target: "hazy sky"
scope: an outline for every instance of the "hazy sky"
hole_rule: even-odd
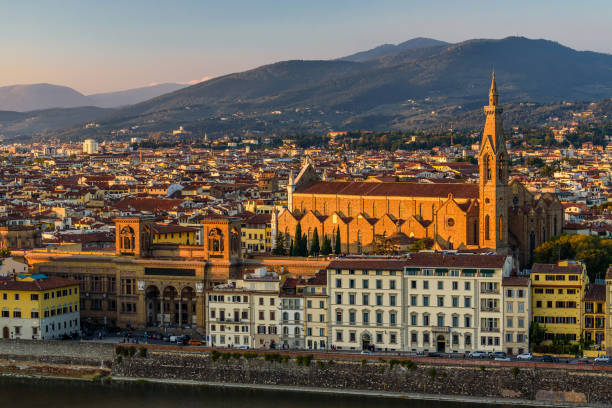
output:
[[[401,0],[308,0],[304,1],[282,0],[159,1],[63,0],[1,0],[0,9],[0,86],[16,84],[45,82],[70,86],[85,94],[130,88],[161,82],[186,82],[243,70],[285,59],[325,59],[338,57],[386,43],[398,43],[417,36],[423,36],[453,42],[474,38],[500,38],[511,35],[551,39],[576,49],[612,53],[612,2],[608,0],[571,1],[524,0],[427,0],[423,1]]]

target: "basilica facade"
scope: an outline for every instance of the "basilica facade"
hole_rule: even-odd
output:
[[[520,265],[529,265],[535,248],[545,241],[562,233],[563,208],[556,196],[545,194],[533,195],[517,180],[509,180],[509,158],[504,139],[502,121],[495,79],[493,74],[488,105],[483,108],[486,118],[478,159],[480,176],[478,183],[439,183],[326,181],[320,178],[311,162],[306,162],[297,177],[291,176],[288,182],[288,208],[273,218],[273,236],[282,232],[288,241],[292,239],[298,222],[310,240],[316,227],[319,238],[326,235],[334,242],[336,234],[340,234],[341,250],[345,253],[372,253],[377,237],[412,238],[429,238],[435,249],[457,249],[490,250],[497,253],[513,255]]]

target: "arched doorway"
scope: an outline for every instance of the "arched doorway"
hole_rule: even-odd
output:
[[[161,308],[162,320],[164,323],[175,324],[178,319],[178,308],[177,301],[178,291],[172,286],[167,286],[163,292],[162,306]]]
[[[195,311],[196,305],[195,292],[193,288],[189,286],[185,286],[181,291],[181,298],[179,304],[179,325],[191,325],[194,323],[193,318]]]
[[[362,338],[362,350],[369,350],[372,348],[371,341],[371,337],[369,333],[363,333]]]
[[[161,306],[160,293],[159,289],[155,286],[148,286],[145,291],[145,296],[147,321],[147,325],[152,326],[158,326],[160,319],[159,315],[161,312]]]
[[[4,327],[3,330],[3,338],[5,339],[9,339],[10,335],[10,332],[8,327]]]
[[[445,339],[443,335],[439,335],[437,338],[437,352],[441,352],[441,353],[445,352],[445,343],[446,345]]]

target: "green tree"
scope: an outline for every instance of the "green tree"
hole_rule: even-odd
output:
[[[539,345],[544,339],[546,331],[546,329],[534,321],[531,325],[530,328],[529,335],[529,339],[531,347]]]
[[[333,252],[330,238],[326,235],[324,235],[323,238],[323,242],[321,248],[321,254],[324,255],[328,255],[332,253]]]
[[[313,234],[313,235],[310,248],[310,255],[314,256],[318,256],[320,252],[320,247],[318,231],[316,227],[315,228]]]
[[[276,237],[275,247],[273,249],[273,254],[276,255],[285,255],[286,251],[285,246],[285,238],[283,233],[279,231]]]
[[[421,238],[423,239],[419,239],[409,246],[411,247],[408,248],[408,252],[418,252],[421,250],[427,249],[428,248],[433,244],[430,240],[426,238]]]
[[[11,253],[10,249],[6,248],[1,248],[0,251],[0,258],[6,258],[11,256]]]
[[[335,236],[335,242],[334,253],[337,255],[341,254],[341,243],[340,230],[338,225],[338,227]]]
[[[293,256],[302,256],[301,252],[302,232],[301,225],[298,221],[298,223],[296,226],[295,233],[293,241]]]

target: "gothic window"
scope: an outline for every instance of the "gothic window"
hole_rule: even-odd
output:
[[[222,252],[224,249],[223,236],[222,232],[218,229],[214,229],[210,231],[209,236],[209,250],[215,252]]]
[[[485,240],[489,240],[489,226],[490,228],[489,224],[490,222],[489,215],[486,215],[484,221],[484,229],[485,229],[484,233],[485,237]]]
[[[377,211],[376,204],[374,201],[372,209],[372,217],[376,218],[377,214]]]
[[[473,223],[473,243],[474,245],[478,245],[478,224],[476,220]]]
[[[357,232],[357,252],[360,253],[361,253],[362,248],[361,237],[361,232],[359,229]]]
[[[514,206],[518,205],[518,201],[519,201],[517,196],[514,196],[513,199],[513,204]]]
[[[544,226],[542,229],[542,243],[546,241],[546,230]]]
[[[498,169],[499,179],[502,180],[503,180],[504,168],[504,162],[502,157],[500,156],[498,165]]]
[[[485,181],[489,181],[491,178],[491,159],[490,155],[487,154],[485,157],[484,164],[485,162],[485,170],[484,168],[485,176]]]

